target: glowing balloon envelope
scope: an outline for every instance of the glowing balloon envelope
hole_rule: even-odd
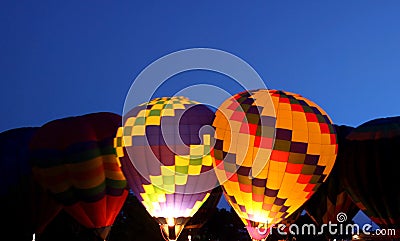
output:
[[[348,133],[350,133],[354,128],[349,126],[341,125],[342,126],[334,125],[338,139],[338,152],[334,167],[327,179],[318,189],[316,193],[305,203],[305,209],[312,219],[319,225],[331,223],[338,223],[337,216],[340,213],[345,213],[347,216],[347,222],[351,222],[353,217],[356,215],[359,209],[348,194],[343,184],[343,180],[345,179],[344,172],[340,171],[348,165],[350,160],[345,156],[345,146],[346,144],[345,139]]]
[[[239,93],[224,101],[217,110],[213,125],[215,129],[215,144],[212,154],[217,176],[223,186],[225,196],[227,200],[245,224],[251,236],[258,240],[267,238],[269,227],[280,222],[293,213],[309,199],[319,186],[328,176],[334,164],[337,152],[337,143],[335,130],[329,117],[322,109],[313,102],[297,94],[275,90],[258,89]]]
[[[214,112],[207,106],[191,100],[185,97],[164,97],[155,99],[131,109],[124,117],[124,124],[118,131],[115,144],[122,165],[122,169],[126,176],[131,189],[147,210],[158,222],[161,226],[164,234],[170,240],[176,240],[181,232],[184,226],[208,198],[211,191],[218,183],[212,168],[212,159],[210,155],[212,131],[211,125],[214,117]]]

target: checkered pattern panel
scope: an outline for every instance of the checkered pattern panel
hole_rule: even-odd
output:
[[[173,212],[173,217],[188,217],[193,215],[207,198],[210,194],[206,192],[191,194],[184,194],[192,190],[198,182],[201,173],[212,170],[212,159],[210,154],[211,144],[211,134],[204,134],[199,139],[199,131],[202,126],[211,125],[215,114],[207,107],[184,97],[165,97],[154,99],[135,108],[130,111],[123,126],[118,131],[114,143],[124,171],[127,175],[128,181],[132,190],[141,201],[152,216],[163,217],[168,213]],[[141,167],[140,174],[128,159],[132,158],[135,163]],[[128,158],[126,153],[131,154]]]
[[[252,91],[239,93],[223,102],[217,111],[213,125],[216,129],[215,136],[215,146],[212,152],[213,159],[218,179],[221,181],[228,201],[242,219],[273,224],[279,223],[299,208],[316,190],[325,179],[332,169],[337,153],[337,143],[335,130],[329,117],[321,108],[311,101],[297,94],[282,91],[261,89]]]

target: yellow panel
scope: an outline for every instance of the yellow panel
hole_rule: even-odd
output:
[[[254,213],[260,213],[262,209],[263,202],[257,202],[253,201],[252,204],[252,208]]]
[[[267,167],[269,162],[269,158],[272,150],[268,149],[258,148],[255,147],[253,150],[253,165],[252,163],[253,171],[253,175],[257,175],[257,177],[263,179],[267,178],[268,173],[266,172],[268,171]]]
[[[154,110],[160,110],[164,108],[164,104],[156,104],[152,106],[151,109]]]
[[[155,186],[159,186],[163,184],[163,180],[162,176],[154,176],[150,175],[150,179],[151,183],[155,185]]]
[[[185,106],[182,104],[173,104],[173,109],[185,109]]]
[[[223,184],[224,186],[226,191],[229,196],[234,196],[235,193],[239,193],[236,191],[240,190],[237,188],[237,183],[234,183],[228,180]]]
[[[150,202],[150,199],[146,193],[140,193],[141,198],[142,196],[143,202],[143,203],[147,203]]]
[[[164,176],[171,176],[175,175],[175,166],[161,166],[161,175]]]
[[[275,197],[264,196],[264,200],[263,203],[266,204],[272,204],[274,202],[275,198]]]
[[[307,154],[320,155],[321,151],[321,144],[317,144],[309,143],[307,149]]]
[[[272,102],[266,101],[268,102],[261,106],[264,106],[263,110],[261,112],[261,116],[266,116],[275,117],[276,115],[276,109],[274,104],[269,104]],[[269,106],[274,105],[274,107],[272,108]]]
[[[317,144],[321,144],[321,134],[317,133],[309,133],[309,143]]]
[[[203,144],[206,145],[211,145],[211,136],[208,134],[204,134],[203,137]]]
[[[291,111],[291,104],[289,103],[280,102],[278,107],[279,111],[283,110],[287,110]]]
[[[293,130],[296,131],[307,131],[308,129],[308,127],[307,122],[295,120],[293,122]]]
[[[147,117],[145,122],[147,126],[148,125],[160,125],[160,123],[161,117],[159,116],[150,116],[148,117]]]
[[[223,144],[223,151],[228,152],[229,152],[229,150],[231,143],[231,132],[229,131],[225,131]]]
[[[283,173],[285,172],[287,163],[285,162],[279,162],[271,160],[270,163],[270,171],[273,172],[273,171],[275,172],[279,172]]]
[[[294,183],[296,183],[299,175],[297,174],[285,173],[282,183],[283,184],[280,189],[279,194],[280,195],[284,197],[291,197],[292,195],[292,188]]]
[[[196,155],[198,156],[202,156],[204,153],[204,145],[190,145],[190,155],[192,156]]]
[[[140,110],[136,117],[147,117],[148,113],[149,115],[149,110],[145,109],[141,110]],[[133,122],[131,126],[134,126]]]
[[[225,131],[224,129],[220,128],[216,128],[215,133],[215,138],[218,139],[222,140],[224,139]]]
[[[236,164],[238,165],[242,165],[242,164],[245,160],[246,155],[248,147],[248,146],[243,145],[239,145],[237,146],[236,159]]]
[[[205,166],[212,166],[212,159],[211,155],[207,155],[203,156],[202,160],[202,164]]]
[[[201,171],[202,166],[200,165],[189,165],[188,172],[189,175],[199,175]]]
[[[118,157],[123,157],[124,156],[124,152],[122,147],[116,147],[115,150],[116,148],[116,153]]]
[[[153,185],[151,184],[147,185],[143,185],[143,187],[145,191],[146,194],[151,194],[155,192],[154,189]]]
[[[175,185],[173,184],[169,184],[171,185],[163,185],[163,189],[166,194],[173,194],[175,191]]]
[[[175,116],[175,113],[174,109],[165,109],[161,110],[161,116]]]
[[[309,193],[309,192],[302,191],[298,190],[300,191],[293,193],[294,195],[293,194],[294,199],[301,200],[305,200]],[[305,188],[301,189],[302,190]]]
[[[132,136],[144,136],[145,134],[145,130],[146,126],[144,125],[135,125],[132,129]]]
[[[252,193],[241,192],[240,194],[242,197],[242,201],[245,203],[242,203],[246,206],[246,210],[252,210]]]
[[[300,131],[300,129],[296,129],[296,130],[292,132],[292,141],[295,142],[300,142],[307,143],[309,138],[308,137],[308,132],[306,131]]]
[[[283,118],[288,118],[292,119],[292,111],[290,110],[280,109],[278,106],[278,110],[276,114],[277,118],[277,119],[281,118],[285,119]],[[279,104],[281,104],[280,102]]]
[[[249,141],[253,139],[250,139],[250,135],[242,133],[239,133],[238,136],[237,144],[241,146],[248,146],[254,144]]]
[[[307,123],[307,121],[305,113],[303,112],[294,111],[293,113],[292,111],[292,117],[294,118],[292,118],[294,122],[298,122]]]
[[[246,154],[244,160],[241,165],[247,167],[252,167],[253,161],[253,149],[252,147],[248,147],[246,151]]]
[[[331,143],[331,139],[330,134],[322,134],[321,137],[321,143],[324,144],[330,145]]]
[[[187,182],[188,175],[175,175],[175,183],[178,185],[185,185]]]
[[[259,172],[253,174],[257,176],[254,177],[261,179],[265,179],[268,178],[269,172],[269,162],[270,164],[269,160],[266,164],[266,166]]]
[[[335,155],[336,153],[336,146],[334,145],[321,145],[321,154],[324,155]]]
[[[136,117],[129,117],[126,121],[124,125],[125,126],[133,126],[136,119]]]
[[[309,122],[307,123],[308,127],[309,133],[313,133],[311,132],[317,133],[321,133],[319,123],[313,122]]]
[[[225,124],[226,126],[227,121],[220,110],[217,110],[215,114],[215,117],[213,122],[213,126],[217,128],[220,128],[224,126]]]
[[[267,185],[267,188],[275,190],[280,189],[282,184],[282,180],[284,176],[284,172],[270,171],[268,177],[266,187]]]
[[[232,136],[232,141],[230,145],[230,148],[228,152],[231,153],[237,153],[237,136],[238,135],[234,134]]]
[[[293,124],[292,119],[288,118],[283,118],[285,119],[277,119],[277,121],[276,125],[278,128],[287,129],[291,129],[293,128]]]
[[[122,137],[123,135],[123,127],[119,127],[117,130],[116,137]]]
[[[189,164],[189,157],[187,156],[181,156],[175,155],[175,165],[178,166],[188,166]]]
[[[288,213],[292,213],[296,211],[302,204],[301,201],[297,200],[293,200],[292,204],[287,211]]]
[[[122,139],[122,146],[127,147],[133,146],[132,145],[132,137],[130,136],[124,136]]]
[[[274,204],[271,209],[272,212],[279,212],[279,211],[282,207],[283,206],[279,206]]]
[[[227,127],[224,128],[229,129],[234,133],[240,133],[240,130],[242,122],[240,122],[232,120],[232,121],[229,122],[229,124],[227,124]]]

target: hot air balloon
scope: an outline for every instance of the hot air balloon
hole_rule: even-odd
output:
[[[334,164],[337,152],[337,143],[335,130],[329,117],[322,109],[313,102],[297,94],[276,90],[258,89],[260,90],[245,91],[237,94],[223,102],[218,109],[213,124],[215,128],[215,146],[211,152],[216,174],[223,187],[225,197],[244,223],[251,237],[256,240],[261,240],[266,238],[272,226],[279,223],[298,209],[308,200],[328,176]]]
[[[215,174],[212,169],[212,160],[210,155],[212,131],[211,125],[214,117],[214,112],[206,106],[183,96],[157,98],[133,108],[124,117],[124,124],[118,131],[115,141],[117,152],[121,159],[122,168],[131,189],[144,206],[151,216],[155,218],[160,225],[165,238],[169,240],[176,240],[185,225],[198,210],[210,195],[211,190],[218,184]]]
[[[324,183],[319,187],[317,191],[305,204],[305,209],[308,214],[318,225],[321,225],[331,223],[342,223],[344,222],[349,223],[359,210],[359,209],[353,201],[345,189],[342,182],[344,178],[344,173],[340,171],[342,168],[346,168],[349,162],[344,153],[345,147],[344,148],[346,135],[351,132],[354,128],[346,125],[334,125],[338,139],[338,154],[333,168],[330,174]],[[347,220],[338,219],[338,215],[342,215],[339,213],[345,213]]]
[[[385,118],[379,118],[368,121],[358,126],[349,133],[346,138],[345,151],[346,165],[343,165],[341,169],[344,186],[357,206],[379,226],[382,228],[398,228],[400,224],[400,192],[393,181],[398,174],[398,161],[400,142],[400,117],[389,117]]]
[[[0,134],[0,169],[3,170],[1,181],[0,192],[1,214],[4,221],[3,230],[18,230],[13,236],[13,240],[31,240],[34,233],[38,234],[43,232],[47,225],[58,213],[61,209],[61,205],[54,201],[33,178],[31,166],[29,160],[29,142],[34,134],[38,129],[38,127],[22,127],[5,131]]]
[[[121,116],[107,112],[99,112],[84,115],[64,118],[51,121],[42,126],[32,138],[30,145],[31,160],[35,177],[42,186],[48,190],[57,201],[63,205],[64,210],[84,226],[92,230],[102,239],[106,239],[114,221],[124,203],[128,193],[127,182],[121,170],[113,144],[115,134],[121,122]]]

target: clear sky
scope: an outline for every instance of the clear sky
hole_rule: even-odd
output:
[[[204,47],[220,49],[236,55],[246,61],[260,74],[268,88],[285,90],[303,95],[321,106],[330,116],[334,123],[355,126],[374,118],[399,115],[400,65],[400,1],[393,0],[377,1],[362,0],[356,1],[341,0],[327,1],[244,1],[140,1],[16,1],[2,0],[0,4],[0,98],[0,131],[25,126],[39,126],[51,120],[69,116],[101,111],[109,111],[122,114],[124,99],[133,80],[151,62],[169,53],[187,48]],[[210,75],[187,75],[188,78],[197,78],[200,82]],[[166,88],[161,94],[167,94],[170,89]],[[219,78],[213,75],[208,81]]]

